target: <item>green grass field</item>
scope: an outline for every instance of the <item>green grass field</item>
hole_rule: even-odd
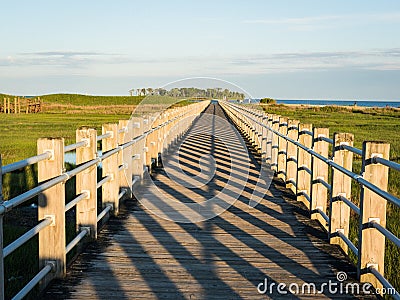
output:
[[[388,108],[346,108],[334,106],[318,107],[299,107],[280,105],[265,105],[263,107],[266,112],[283,116],[298,120],[302,123],[311,123],[315,127],[322,127],[330,129],[331,138],[335,132],[345,132],[354,134],[355,138],[355,147],[361,149],[363,141],[383,141],[390,144],[390,159],[396,162],[400,162],[400,141],[399,137],[400,127],[400,110]],[[398,274],[398,267],[400,264],[400,249],[390,241],[387,240],[386,244],[385,261],[385,275],[390,282],[395,286],[397,290],[400,290],[400,277]],[[389,202],[387,210],[387,228],[398,237],[400,237],[400,209]],[[391,169],[389,176],[389,192],[400,198],[400,173]],[[351,216],[350,231],[350,238],[356,246],[358,243],[358,216],[352,212]],[[352,201],[359,206],[360,192],[361,190],[359,186],[353,182],[352,187]],[[353,171],[357,173],[361,172],[361,159],[355,155],[353,165]],[[351,255],[353,262],[357,261],[355,257]]]

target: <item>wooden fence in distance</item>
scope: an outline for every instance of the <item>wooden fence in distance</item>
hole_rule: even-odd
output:
[[[43,103],[40,97],[36,98],[26,98],[14,97],[14,99],[8,97],[4,97],[2,106],[0,102],[0,113],[10,114],[33,113],[38,113],[42,111],[43,107]]]

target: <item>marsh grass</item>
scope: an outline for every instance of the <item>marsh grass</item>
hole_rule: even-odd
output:
[[[400,162],[400,141],[399,137],[400,127],[400,110],[393,108],[357,108],[333,106],[318,107],[304,106],[266,105],[262,108],[267,112],[299,120],[303,123],[311,123],[315,127],[325,127],[330,129],[331,138],[335,132],[342,132],[353,133],[355,137],[354,146],[361,149],[363,141],[383,141],[390,144],[390,159],[396,162]],[[385,262],[385,276],[393,285],[398,290],[400,290],[400,279],[398,267],[400,266],[400,249],[390,241],[386,239]],[[387,229],[400,238],[400,208],[388,202],[387,211]],[[389,184],[388,191],[397,197],[400,197],[400,173],[394,170],[390,170],[389,175]],[[349,238],[358,247],[359,220],[358,216],[351,210],[350,227]],[[361,187],[352,181],[352,192],[351,199],[358,207],[360,203],[360,197]],[[361,171],[361,158],[354,154],[353,167],[353,171],[359,174]],[[356,257],[350,252],[350,259],[356,264]]]

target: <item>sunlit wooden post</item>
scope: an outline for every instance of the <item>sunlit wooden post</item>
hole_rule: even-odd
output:
[[[276,173],[278,170],[278,161],[279,141],[279,137],[277,134],[273,133],[272,136],[272,158],[271,169],[275,171]],[[278,132],[279,130],[279,122],[280,116],[276,115],[273,115],[272,128],[275,132]]]
[[[287,142],[285,138],[281,137],[278,138],[279,143],[278,148],[278,162],[277,177],[283,179],[285,182],[286,178],[286,158]],[[288,121],[289,120],[285,117],[280,117],[279,120],[279,133],[285,136],[287,135]]]
[[[257,131],[257,145],[258,151],[261,155],[262,158],[263,156],[263,132],[264,132],[262,124],[264,123],[264,118],[262,114],[259,114],[257,117],[258,124],[256,125]]]
[[[137,178],[141,181],[143,178],[143,171],[145,160],[144,155],[144,143],[145,139],[144,138],[142,139],[137,141],[133,146],[132,161],[133,159],[133,171],[132,169],[133,178]],[[143,118],[141,117],[132,117],[133,138],[137,138],[142,135],[144,131],[143,124]]]
[[[124,190],[127,197],[131,197],[132,181],[132,159],[133,147],[129,146],[121,150],[118,154],[118,164],[121,169],[119,172],[119,179],[120,189]],[[132,140],[132,135],[133,129],[129,120],[120,120],[118,124],[118,144],[122,145]]]
[[[327,224],[326,220],[322,217],[318,210],[326,214],[327,208],[327,202],[328,192],[325,186],[320,182],[323,181],[328,182],[328,173],[329,169],[327,164],[314,156],[312,158],[312,177],[311,200],[311,219],[317,219],[327,229]],[[319,138],[324,137],[329,138],[329,128],[314,128],[313,143],[313,150],[322,156],[326,158],[328,157],[329,148],[329,144]]]
[[[297,200],[304,203],[309,210],[310,208],[311,182],[311,172],[312,168],[311,161],[311,154],[299,147],[298,149],[297,162],[297,180],[296,178],[297,186]],[[312,148],[313,139],[312,130],[312,124],[305,124],[299,123],[299,137],[298,139],[299,143],[310,149]]]
[[[385,236],[376,229],[370,227],[369,222],[375,222],[386,228],[386,209],[387,201],[372,191],[362,186],[361,193],[359,235],[359,259],[358,270],[361,282],[370,282],[376,288],[382,288],[382,284],[377,280],[373,274],[367,272],[367,267],[372,267],[384,275],[385,238]],[[363,161],[362,170],[363,178],[384,191],[387,191],[388,183],[388,178],[389,168],[381,164],[375,164],[373,161],[374,157],[379,157],[385,159],[389,159],[389,155],[390,145],[382,142],[363,142]]]
[[[42,287],[46,287],[52,278],[60,278],[64,276],[66,271],[66,245],[65,222],[65,183],[59,183],[39,194],[38,205],[38,220],[40,221],[47,218],[51,220],[51,224],[39,232],[39,269],[41,269],[50,262],[54,265],[53,272],[49,273],[42,281]],[[47,152],[51,153],[51,157],[46,160],[38,162],[38,180],[39,184],[63,174],[64,166],[64,138],[40,138],[37,143],[37,151],[38,155]]]
[[[76,223],[78,232],[82,227],[86,227],[90,228],[90,236],[93,240],[97,238],[97,165],[94,165],[86,169],[76,175],[76,194],[86,193],[87,197],[76,204]],[[76,132],[76,142],[86,141],[86,146],[77,148],[76,151],[76,164],[79,165],[97,158],[97,132],[94,128],[81,127]]]
[[[269,132],[267,128],[268,124],[268,115],[264,114],[263,114],[261,118],[261,121],[264,126],[261,126],[261,154],[262,162],[265,163],[267,162],[267,152],[268,132]]]
[[[150,173],[152,166],[152,159],[154,156],[154,149],[156,145],[154,138],[155,134],[155,132],[154,131],[147,135],[146,140],[146,144],[145,148],[146,152],[146,161],[145,163]],[[146,126],[148,130],[149,130],[153,129],[156,121],[155,117],[153,115],[149,115]]]
[[[349,235],[350,207],[337,197],[342,196],[350,200],[351,200],[351,185],[352,179],[343,173],[332,168],[331,185],[332,189],[330,205],[330,224],[329,235],[331,244],[338,244],[346,254],[348,251],[348,246],[337,234],[339,231],[348,238]],[[354,139],[354,135],[349,133],[335,133],[333,139],[334,143],[333,148],[333,159],[335,163],[352,172],[353,154],[351,151],[341,148],[342,145],[353,146]]]
[[[267,120],[266,118],[267,124],[266,122],[268,129],[267,127],[266,140],[266,161],[270,166],[272,163],[272,144],[273,134],[271,130],[272,128],[273,123],[273,119],[272,115],[267,115]]]
[[[119,180],[118,155],[114,154],[102,161],[102,173],[103,177],[109,176],[111,179],[102,186],[102,203],[104,209],[107,205],[111,205],[114,215],[117,215],[119,211]],[[102,134],[110,134],[110,137],[106,138],[102,140],[102,151],[103,155],[108,151],[115,149],[118,145],[118,135],[117,124],[106,124],[102,126]]]
[[[286,167],[286,187],[292,190],[296,195],[297,191],[297,146],[291,142],[287,142]],[[291,140],[298,141],[298,132],[299,120],[288,120],[288,130],[287,134],[288,138],[293,139]]]

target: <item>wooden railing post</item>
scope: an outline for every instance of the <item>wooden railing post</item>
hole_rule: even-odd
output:
[[[282,179],[284,182],[286,179],[286,158],[287,142],[285,138],[281,137],[279,137],[278,142],[279,140],[278,151],[278,162],[277,177]],[[285,117],[280,117],[279,120],[279,133],[280,133],[286,137],[287,133],[288,123],[287,125],[288,119]]]
[[[286,169],[286,187],[292,190],[296,195],[297,191],[297,146],[291,142],[287,142]],[[287,137],[295,141],[298,141],[299,120],[288,120],[288,130]]]
[[[125,195],[127,197],[131,197],[132,191],[132,159],[133,147],[132,146],[122,149],[118,154],[118,162],[119,166],[122,166],[122,170],[119,173],[119,179],[120,189],[126,190]],[[133,129],[129,120],[120,120],[118,124],[118,144],[122,145],[132,140],[132,135]]]
[[[273,121],[272,115],[267,115],[267,125],[268,127],[266,135],[266,161],[272,168],[272,143],[273,135],[272,131],[269,130],[272,129]]]
[[[297,186],[297,200],[303,202],[310,211],[311,208],[309,199],[311,194],[311,175],[310,173],[312,169],[311,158],[311,154],[299,147],[298,149],[297,162],[297,180],[296,178]],[[306,133],[307,131],[312,133],[312,124],[305,124],[299,123],[299,136],[298,140],[301,144],[310,149],[312,148],[313,136]]]
[[[337,196],[342,196],[350,200],[351,200],[351,185],[352,179],[348,176],[341,172],[334,169],[332,169],[331,185],[332,189],[330,205],[330,222],[329,235],[331,244],[338,244],[347,255],[348,251],[348,246],[337,234],[338,230],[347,237],[349,236],[350,208],[347,204],[340,200]],[[344,133],[335,133],[333,137],[334,144],[333,149],[333,159],[335,163],[352,172],[353,153],[345,149],[341,149],[340,146],[343,145],[353,146],[354,138],[354,134]]]
[[[133,165],[132,173],[134,178],[138,175],[141,181],[143,178],[143,170],[145,161],[144,154],[144,144],[145,140],[144,138],[134,144],[133,147],[133,151],[132,155]],[[133,134],[133,138],[136,138],[142,135],[144,131],[143,124],[143,118],[139,117],[133,117],[132,120]]]
[[[268,133],[268,128],[265,126],[268,126],[268,115],[264,114],[263,115],[261,118],[261,121],[264,126],[261,126],[261,155],[262,163],[266,163],[267,161],[267,151]]]
[[[104,209],[108,205],[112,205],[112,210],[115,216],[119,211],[119,180],[118,159],[118,155],[114,154],[107,158],[102,161],[102,173],[103,177],[108,176],[112,178],[102,186],[102,204]],[[104,124],[102,127],[102,134],[110,133],[111,137],[106,138],[102,140],[102,150],[103,154],[108,151],[109,151],[118,147],[118,135],[117,124]]]
[[[358,269],[361,282],[370,282],[376,288],[382,288],[382,284],[377,280],[373,274],[367,272],[367,267],[373,267],[379,271],[384,276],[385,237],[385,236],[375,229],[368,226],[369,221],[379,223],[382,227],[386,227],[386,208],[387,202],[386,200],[367,188],[362,187],[361,192],[360,212],[361,212],[359,228],[359,262]],[[379,164],[374,164],[371,160],[375,157],[380,157],[384,159],[389,159],[389,155],[390,145],[382,142],[363,142],[363,161],[362,170],[363,178],[383,190],[387,192],[388,182],[388,177],[389,167]]]
[[[278,160],[279,142],[279,138],[277,134],[273,133],[272,136],[272,143],[271,147],[272,151],[272,158],[271,169],[276,172],[278,171]],[[277,132],[279,129],[279,120],[280,116],[276,115],[273,115],[272,128],[273,130]]]
[[[312,177],[311,200],[311,219],[317,219],[327,229],[327,223],[321,215],[316,210],[318,209],[326,214],[327,208],[327,202],[328,192],[326,188],[323,184],[317,181],[322,180],[328,183],[328,173],[329,169],[327,164],[314,156],[312,156]],[[313,150],[322,156],[327,158],[329,153],[329,144],[325,141],[318,139],[321,137],[329,138],[329,128],[314,128],[313,141]]]
[[[77,203],[76,208],[76,223],[78,232],[83,227],[90,227],[90,236],[93,240],[97,238],[97,165],[94,165],[76,175],[76,191],[77,195],[85,192],[89,195],[84,199]],[[97,158],[97,131],[94,129],[85,127],[81,127],[76,132],[76,142],[87,141],[86,147],[80,147],[76,149],[76,164],[79,165]]]
[[[43,289],[54,278],[61,278],[65,275],[66,269],[66,245],[65,222],[65,183],[60,183],[39,194],[38,205],[38,221],[48,218],[52,221],[51,225],[45,228],[39,232],[39,269],[42,269],[49,261],[54,265],[53,271],[43,279],[42,284]],[[37,143],[37,153],[40,154],[47,152],[51,152],[51,158],[38,163],[38,180],[39,184],[50,179],[63,174],[64,168],[64,138],[40,138]]]

